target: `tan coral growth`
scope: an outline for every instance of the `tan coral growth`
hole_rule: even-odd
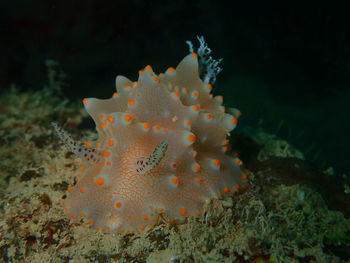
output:
[[[226,135],[236,127],[239,110],[234,110],[235,116],[225,113],[221,96],[213,97],[211,93],[211,84],[205,85],[199,77],[197,54],[193,53],[184,58],[175,70],[172,66],[163,74],[157,76],[149,65],[139,72],[138,82],[132,82],[121,75],[116,78],[117,91],[112,98],[104,100],[89,98],[83,100],[86,109],[94,120],[99,134],[99,140],[95,142],[86,142],[86,148],[78,146],[67,137],[61,137],[69,145],[71,150],[83,158],[84,164],[79,170],[76,186],[67,188],[70,193],[63,205],[73,219],[85,218],[103,231],[116,229],[121,232],[143,230],[155,223],[157,214],[162,213],[171,221],[180,221],[190,215],[199,216],[203,203],[210,199],[230,195],[242,187],[247,176],[239,169],[240,161],[226,155],[227,145]]]

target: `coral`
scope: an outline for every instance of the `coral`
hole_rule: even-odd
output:
[[[81,146],[55,124],[53,125],[61,140],[67,145],[69,149],[84,160],[77,174],[77,185],[68,187],[69,196],[63,203],[70,217],[74,219],[85,219],[102,231],[111,230],[134,232],[152,226],[157,222],[159,214],[172,221],[182,221],[189,215],[199,216],[204,203],[211,199],[231,195],[241,188],[245,187],[246,174],[242,173],[239,167],[242,161],[224,154],[228,148],[227,134],[234,129],[240,114],[238,110],[233,110],[233,116],[225,112],[221,96],[214,97],[211,93],[212,85],[203,83],[199,77],[197,53],[192,53],[183,59],[175,69],[171,67],[163,74],[157,76],[149,65],[140,71],[138,82],[133,82],[122,76],[116,78],[116,91],[111,98],[104,100],[89,98],[83,100],[86,109],[95,122],[99,137],[96,142],[86,142],[85,146]]]

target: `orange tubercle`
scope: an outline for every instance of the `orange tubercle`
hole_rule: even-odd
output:
[[[182,216],[185,216],[186,214],[186,210],[184,208],[180,208],[180,210],[179,211]]]
[[[132,117],[130,115],[126,115],[124,118],[125,121],[127,122],[131,121]]]

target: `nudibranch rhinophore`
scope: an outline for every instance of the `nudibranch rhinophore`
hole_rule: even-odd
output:
[[[55,129],[60,137],[71,150],[84,160],[79,170],[75,186],[68,188],[69,195],[63,204],[69,216],[77,220],[84,218],[92,225],[103,231],[112,230],[119,232],[135,232],[154,225],[160,213],[171,222],[181,221],[190,215],[200,216],[203,204],[211,199],[228,196],[245,186],[247,175],[240,170],[241,161],[225,154],[228,147],[227,135],[235,128],[240,112],[234,109],[230,111],[234,115],[226,114],[222,96],[212,97],[212,84],[207,84],[200,79],[198,67],[198,55],[192,52],[182,60],[176,68],[170,67],[162,74],[156,75],[150,65],[139,71],[139,77],[137,83],[121,76],[116,77],[116,91],[110,99],[87,98],[83,100],[84,106],[95,122],[99,137],[97,142],[86,142],[84,146],[79,146],[61,129],[54,124]]]

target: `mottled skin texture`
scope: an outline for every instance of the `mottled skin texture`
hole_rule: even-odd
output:
[[[111,99],[102,100],[90,98],[83,100],[86,109],[94,120],[100,139],[95,143],[86,142],[87,148],[94,148],[96,157],[93,161],[83,157],[83,164],[80,170],[76,186],[68,188],[69,194],[63,205],[73,219],[86,218],[93,225],[103,230],[132,231],[139,231],[153,225],[160,213],[171,221],[181,220],[190,215],[199,216],[204,202],[210,199],[232,194],[244,185],[245,176],[239,168],[240,161],[226,155],[227,145],[226,136],[236,125],[239,112],[234,116],[225,113],[221,96],[213,97],[210,93],[212,85],[206,85],[199,79],[197,56],[194,52],[183,59],[176,69],[170,67],[164,74],[156,75],[150,66],[139,72],[138,82],[132,82],[124,77],[118,76],[116,80],[117,91]],[[151,158],[154,162],[146,172],[138,170],[140,161],[144,164]]]

